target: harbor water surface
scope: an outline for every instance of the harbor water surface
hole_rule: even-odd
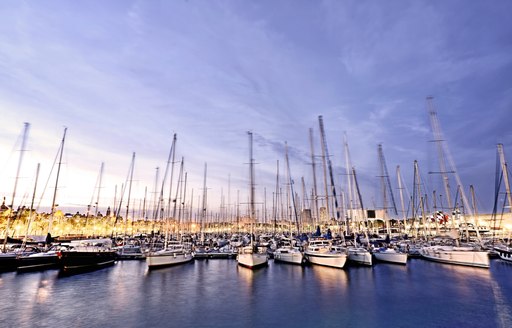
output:
[[[512,327],[512,265],[496,260],[491,261],[491,269],[484,269],[440,264],[412,258],[405,266],[378,263],[372,267],[348,267],[341,269],[313,266],[302,267],[269,261],[269,266],[254,271],[238,266],[236,260],[199,260],[178,266],[149,271],[145,262],[132,261],[118,262],[113,266],[92,272],[69,276],[60,276],[57,270],[27,273],[0,273],[0,327],[241,327]]]

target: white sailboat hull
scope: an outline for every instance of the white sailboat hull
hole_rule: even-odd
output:
[[[478,267],[489,268],[490,262],[488,255],[486,251],[477,251],[467,248],[462,247],[440,246],[430,246],[426,247],[423,247],[420,251],[421,256],[429,260],[438,262],[461,265]]]
[[[331,267],[339,268],[343,268],[345,264],[347,259],[347,255],[343,253],[332,253],[310,252],[306,251],[305,256],[308,261],[313,264]]]
[[[268,258],[267,254],[259,253],[240,253],[242,254],[238,254],[237,259],[239,265],[250,268],[255,268],[263,266],[268,264]]]
[[[163,250],[149,254],[146,258],[146,263],[150,269],[168,266],[170,266],[189,262],[194,258],[190,252],[177,252],[167,251]]]
[[[298,250],[281,249],[277,249],[274,253],[274,260],[293,264],[299,264],[299,265],[303,264],[304,258],[304,257],[303,253]]]
[[[349,248],[348,251],[348,260],[358,264],[371,266],[372,264],[372,257],[370,252],[363,248]]]
[[[405,253],[396,252],[395,250],[391,249],[388,249],[384,250],[378,251],[374,253],[376,260],[383,262],[393,263],[397,264],[401,264],[405,265],[407,262],[407,254]]]

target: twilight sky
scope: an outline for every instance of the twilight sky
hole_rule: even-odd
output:
[[[248,202],[248,130],[253,131],[257,202],[263,203],[265,188],[269,212],[275,187],[277,159],[284,182],[284,142],[288,141],[291,171],[296,193],[302,194],[301,177],[309,194],[313,186],[308,129],[313,128],[319,192],[323,190],[318,116],[322,114],[338,192],[347,189],[343,137],[346,132],[353,166],[357,173],[366,208],[381,208],[377,145],[382,143],[391,181],[396,192],[396,165],[400,165],[404,182],[412,192],[413,160],[418,160],[426,194],[438,189],[439,176],[427,173],[438,170],[425,98],[432,94],[442,130],[466,191],[474,184],[480,212],[490,212],[494,201],[496,143],[503,143],[507,159],[512,151],[512,1],[312,1],[308,0],[216,1],[1,1],[0,8],[0,194],[11,204],[24,122],[31,122],[25,155],[23,159],[15,206],[31,204],[37,162],[42,164],[36,199],[42,198],[41,207],[51,205],[56,169],[49,175],[66,125],[68,129],[57,197],[59,208],[85,212],[85,206],[97,195],[100,164],[105,163],[99,206],[101,212],[112,205],[116,188],[118,200],[122,183],[126,183],[133,151],[136,155],[130,207],[138,212],[147,186],[147,202],[154,198],[156,167],[160,167],[161,181],[174,132],[177,136],[176,159],[184,157],[188,203],[193,192],[194,209],[202,192],[204,162],[207,166],[208,210],[218,212],[223,194],[225,203],[234,204],[239,190],[241,203]],[[180,166],[176,163],[174,183]]]

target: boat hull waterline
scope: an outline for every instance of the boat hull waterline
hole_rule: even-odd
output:
[[[347,255],[342,253],[320,253],[306,252],[305,255],[306,258],[310,263],[318,265],[339,268],[343,268],[347,260]]]
[[[377,251],[373,253],[374,256],[377,261],[390,263],[406,265],[408,257],[409,256],[405,253],[401,253],[394,250],[386,249],[388,250],[383,250]]]
[[[423,247],[420,251],[421,256],[426,259],[437,262],[460,265],[487,268],[491,266],[487,251],[480,251],[468,250],[463,248],[439,246],[431,246],[427,247]]]
[[[188,252],[171,252],[159,251],[146,256],[146,262],[149,269],[153,269],[166,267],[180,264],[189,262],[193,260],[192,254]]]
[[[360,265],[364,265],[371,266],[372,264],[372,257],[370,251],[369,253],[366,249],[358,248],[354,249],[349,247],[348,252],[348,260],[352,262]]]
[[[104,267],[109,266],[114,264],[117,258],[117,253],[113,250],[109,251],[100,251],[96,252],[86,251],[64,251],[60,253],[61,265],[62,265],[61,270],[65,273],[75,273],[86,271],[91,271],[99,269]]]
[[[253,269],[265,266],[268,264],[268,257],[266,254],[258,253],[253,253],[251,254],[238,254],[237,260],[239,265],[249,268]]]
[[[276,261],[288,263],[301,265],[304,264],[305,260],[304,256],[301,251],[285,250],[285,251],[278,249],[274,254],[274,260]]]

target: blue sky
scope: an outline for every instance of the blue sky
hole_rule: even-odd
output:
[[[242,202],[246,202],[248,183],[248,131],[253,130],[258,202],[263,202],[263,191],[266,186],[268,205],[275,187],[276,161],[281,161],[280,173],[284,173],[284,141],[290,146],[291,173],[300,194],[300,180],[303,176],[308,190],[312,189],[312,179],[308,129],[314,128],[316,154],[320,155],[318,116],[322,114],[338,190],[346,188],[343,132],[347,134],[353,164],[357,171],[366,207],[380,206],[377,145],[382,142],[392,184],[396,184],[395,167],[400,164],[405,183],[412,190],[413,160],[418,160],[429,192],[436,188],[438,177],[426,173],[437,170],[425,98],[432,94],[444,134],[466,190],[474,184],[481,212],[493,209],[496,143],[503,143],[507,159],[511,151],[512,57],[512,2],[500,1],[189,1],[4,1],[0,3],[0,112],[3,124],[0,133],[0,194],[11,200],[23,122],[31,122],[16,204],[27,203],[32,193],[36,163],[41,162],[40,191],[50,178],[42,204],[50,204],[54,180],[49,175],[65,125],[68,129],[57,202],[64,208],[83,210],[94,194],[101,161],[105,163],[100,210],[113,202],[115,187],[125,183],[132,152],[136,152],[132,207],[138,208],[146,187],[153,191],[156,166],[163,172],[174,132],[178,135],[176,158],[184,157],[190,195],[193,188],[195,204],[202,193],[203,167],[207,161],[209,210],[216,211],[220,205],[221,194],[233,204],[239,189]],[[321,160],[318,156],[318,181],[322,181]]]

